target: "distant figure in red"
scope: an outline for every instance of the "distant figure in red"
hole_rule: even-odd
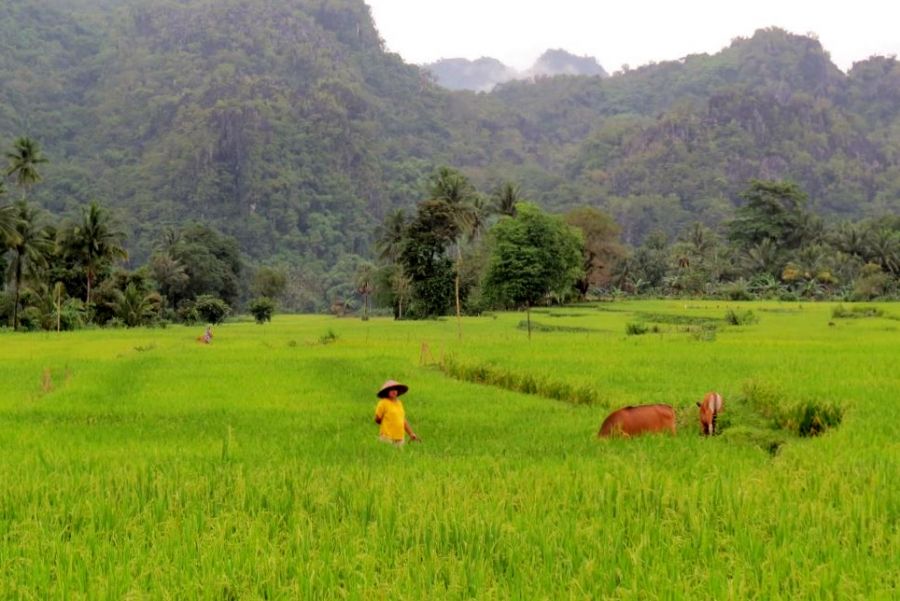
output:
[[[610,414],[604,421],[598,433],[599,437],[621,436],[628,437],[642,434],[667,431],[674,435],[676,433],[675,414],[671,406],[663,404],[630,406],[619,409]]]
[[[715,392],[708,392],[701,402],[697,402],[697,405],[700,409],[699,413],[701,428],[702,435],[714,435],[716,426],[717,416],[723,409],[723,399],[721,395]]]
[[[197,341],[206,344],[210,344],[213,337],[212,331],[211,330],[211,326],[207,326],[205,333],[197,338]]]

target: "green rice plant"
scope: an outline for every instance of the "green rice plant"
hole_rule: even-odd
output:
[[[197,345],[191,328],[92,329],[53,334],[0,332],[0,598],[70,599],[193,598],[288,599],[380,598],[501,599],[554,598],[892,599],[897,595],[896,558],[900,552],[895,510],[900,504],[895,453],[900,404],[893,394],[900,339],[878,319],[860,320],[846,327],[824,328],[834,306],[807,302],[797,313],[771,312],[754,328],[718,328],[716,344],[698,344],[689,334],[640,339],[621,334],[640,313],[671,315],[687,310],[683,301],[617,301],[613,308],[563,322],[598,330],[591,334],[558,332],[527,344],[515,329],[522,314],[500,312],[489,318],[464,317],[465,341],[459,341],[455,321],[344,320],[338,345],[315,342],[337,323],[332,316],[273,315],[272,327],[230,322],[218,328],[214,345]],[[612,408],[649,403],[670,403],[678,416],[678,434],[598,441],[595,431]],[[424,442],[398,449],[380,442],[372,417],[379,385],[390,377],[411,386],[403,398],[407,417]],[[716,437],[701,437],[695,402],[711,389],[726,397]],[[696,316],[722,316],[719,303],[691,300]],[[424,340],[440,360],[420,362]],[[844,412],[839,425],[820,408],[832,406]],[[756,302],[741,307],[759,313],[777,302]],[[670,323],[673,333],[704,326]],[[899,303],[884,303],[884,312],[898,315]],[[829,433],[803,439],[800,431]]]
[[[599,330],[593,328],[583,327],[565,326],[549,325],[531,320],[531,327],[532,331],[545,332],[585,333],[596,332]],[[517,329],[522,330],[528,330],[528,322],[525,320],[521,320],[517,325]]]
[[[684,331],[689,332],[695,340],[706,342],[711,342],[716,340],[716,337],[718,328],[713,324],[704,324],[700,326],[688,326]]]
[[[839,426],[843,418],[844,410],[840,407],[833,404],[824,404],[805,402],[786,410],[779,416],[778,420],[781,427],[788,429],[803,437],[811,437],[820,435],[832,428]]]
[[[676,325],[716,325],[722,321],[715,318],[701,316],[694,316],[675,314],[658,313],[642,311],[632,313],[638,318],[644,321]]]
[[[884,315],[884,311],[879,308],[868,306],[854,306],[849,309],[845,308],[841,303],[832,309],[832,318],[838,319],[857,318],[866,318],[881,317]]]

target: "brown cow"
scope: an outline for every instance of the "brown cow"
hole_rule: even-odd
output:
[[[670,431],[674,435],[676,431],[674,410],[671,406],[663,404],[630,406],[619,409],[610,414],[604,421],[598,433],[598,437],[607,437],[615,435],[620,435],[626,437],[652,432]]]
[[[720,394],[711,391],[706,394],[701,402],[696,403],[700,409],[699,416],[700,414],[701,433],[704,435],[715,435],[715,429],[717,416],[723,409],[723,399]]]

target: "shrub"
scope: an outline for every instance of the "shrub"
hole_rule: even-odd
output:
[[[752,311],[748,310],[744,312],[739,312],[729,309],[725,315],[725,320],[728,324],[737,326],[744,325],[751,325],[757,323],[758,319]]]
[[[319,338],[319,343],[324,345],[329,344],[335,342],[338,338],[337,334],[333,330],[329,328],[327,332]]]
[[[213,324],[220,324],[230,312],[230,307],[226,302],[212,295],[200,295],[195,302],[193,308],[199,318],[206,322]]]
[[[272,299],[263,296],[258,298],[251,302],[249,309],[258,324],[263,324],[266,322],[270,322],[275,309],[275,304]]]
[[[629,336],[642,335],[647,333],[650,329],[647,325],[637,322],[627,322],[625,328],[626,334]]]

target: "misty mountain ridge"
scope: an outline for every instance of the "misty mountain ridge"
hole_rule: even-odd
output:
[[[608,73],[592,56],[578,56],[561,49],[551,49],[543,53],[530,68],[520,71],[506,65],[495,58],[485,57],[474,60],[459,58],[442,59],[422,67],[432,74],[439,85],[450,90],[467,90],[481,92],[490,92],[498,85],[514,80],[532,81],[541,77],[550,77],[560,75],[608,77]]]

